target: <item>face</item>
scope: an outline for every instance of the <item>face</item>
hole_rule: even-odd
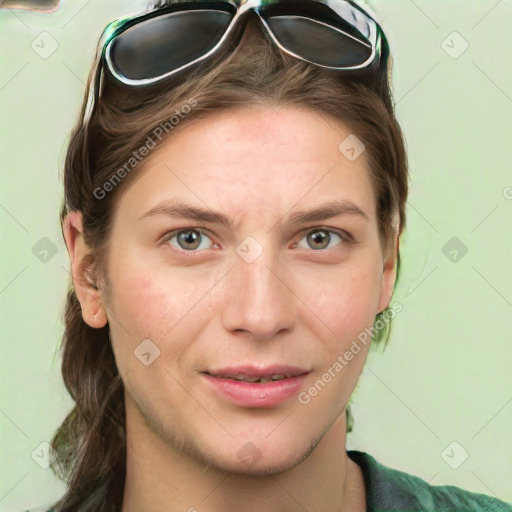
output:
[[[111,290],[108,313],[115,359],[125,384],[127,420],[133,431],[147,430],[168,448],[228,471],[254,474],[293,467],[317,444],[342,413],[362,371],[369,345],[358,342],[360,350],[348,363],[344,356],[360,333],[372,326],[376,315],[388,305],[394,284],[394,261],[383,260],[376,217],[376,201],[369,178],[365,152],[352,162],[337,147],[351,132],[344,125],[298,108],[284,107],[262,110],[251,108],[204,118],[178,132],[155,152],[140,176],[121,196],[114,220],[107,268]],[[255,371],[297,375],[278,382],[246,383],[224,377],[250,374]],[[344,205],[344,211],[300,219],[297,212],[311,212],[332,201]],[[185,205],[206,211],[202,218],[178,211]],[[346,362],[340,371],[340,356]]]

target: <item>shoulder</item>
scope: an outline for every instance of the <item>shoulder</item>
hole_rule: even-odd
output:
[[[488,495],[470,492],[459,487],[446,485],[438,486],[432,485],[417,476],[385,466],[367,453],[358,451],[347,451],[348,456],[361,466],[365,481],[368,512],[395,512],[400,511],[417,512],[512,512],[512,504],[506,503]]]

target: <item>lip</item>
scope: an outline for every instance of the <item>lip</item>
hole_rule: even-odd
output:
[[[247,366],[232,368],[225,368],[221,371],[216,371],[217,375],[211,375],[207,372],[202,372],[205,381],[220,398],[225,399],[239,406],[253,408],[269,408],[277,405],[298,394],[310,372],[293,367],[277,365],[258,370],[253,367]],[[251,383],[218,376],[219,372],[225,372],[229,375],[243,374],[248,376],[261,377],[266,377],[270,375],[287,374],[295,374],[294,376],[285,378],[281,380],[262,383]]]
[[[204,373],[218,377],[228,377],[242,374],[249,377],[260,377],[258,378],[270,377],[273,375],[285,375],[295,377],[309,372],[309,370],[295,366],[278,364],[265,366],[256,366],[248,364],[225,367],[218,369],[209,369]]]

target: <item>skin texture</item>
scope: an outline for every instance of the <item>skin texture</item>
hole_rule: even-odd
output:
[[[124,381],[127,425],[127,475],[122,512],[215,511],[231,510],[279,512],[300,510],[360,512],[366,510],[362,472],[346,455],[345,407],[363,369],[368,350],[368,343],[307,405],[299,402],[296,395],[270,408],[242,407],[213,392],[200,371],[243,363],[264,364],[284,363],[311,370],[302,391],[312,386],[390,302],[396,277],[397,236],[390,255],[383,255],[379,241],[375,198],[369,178],[365,153],[350,162],[337,147],[352,132],[339,122],[296,107],[250,107],[204,118],[180,131],[154,151],[138,179],[123,192],[115,215],[108,259],[109,296],[92,286],[86,270],[88,247],[83,243],[80,212],[72,212],[65,222],[65,235],[84,320],[92,327],[103,327],[108,320],[117,364]],[[227,214],[237,225],[235,231],[223,225],[159,214],[139,218],[162,201],[174,198]],[[297,225],[288,222],[291,212],[310,209],[330,200],[348,200],[360,207],[370,220],[348,215]],[[147,337],[160,349],[160,355],[147,367],[134,354],[134,350]],[[262,253],[249,264],[236,252],[250,236],[262,247]],[[236,456],[249,441],[262,456],[250,467]],[[178,238],[174,230],[200,229],[195,238]],[[343,230],[354,239],[350,243],[331,230]]]

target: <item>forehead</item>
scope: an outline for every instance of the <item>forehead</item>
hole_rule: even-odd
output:
[[[171,136],[158,147],[131,189],[127,191],[121,202],[132,202],[140,210],[172,197],[189,198],[196,203],[215,204],[217,209],[226,210],[235,215],[241,215],[249,209],[255,214],[271,208],[281,211],[290,209],[295,205],[317,204],[332,199],[348,199],[363,205],[370,216],[374,215],[374,198],[367,168],[366,153],[362,151],[350,129],[341,122],[298,107],[280,107],[276,108],[249,108],[210,114],[205,117],[196,119]]]
[[[244,108],[205,115],[196,119],[173,139],[168,139],[169,146],[176,142],[184,150],[194,150],[194,159],[205,155],[212,159],[212,151],[222,153],[223,161],[234,162],[256,148],[265,149],[259,155],[259,160],[267,160],[274,159],[286,161],[301,161],[308,157],[318,160],[319,152],[326,152],[325,157],[337,153],[339,142],[351,133],[349,128],[340,121],[311,110],[295,106],[261,107],[252,106]],[[198,146],[198,138],[205,142]]]

